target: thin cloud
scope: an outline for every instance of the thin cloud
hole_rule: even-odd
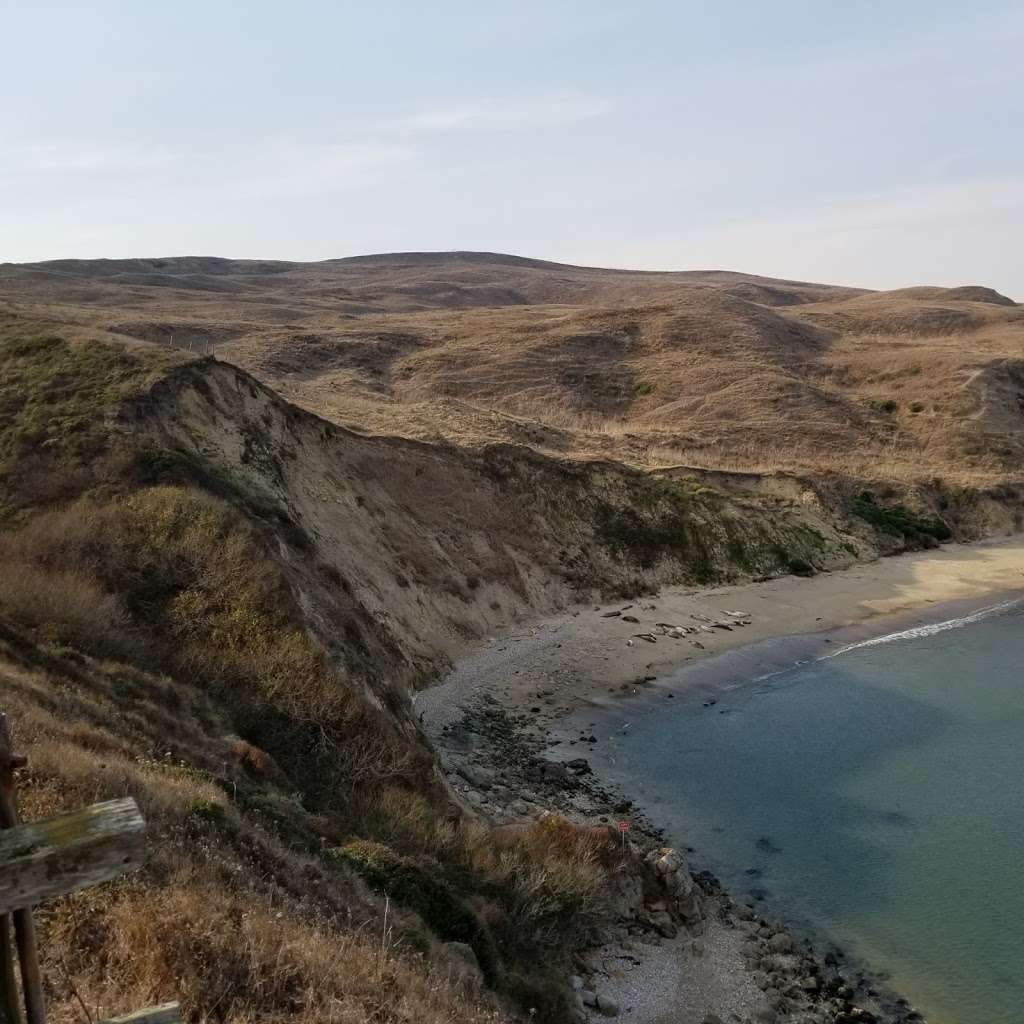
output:
[[[554,126],[575,123],[601,117],[614,110],[614,104],[604,98],[561,94],[556,94],[525,100],[489,100],[463,105],[425,109],[398,119],[395,123],[396,127],[418,132],[441,132],[465,129],[478,130],[507,130]]]
[[[384,170],[408,163],[415,159],[416,151],[407,146],[388,144],[357,143],[318,145],[278,145],[265,150],[247,154],[247,169],[230,181],[231,194],[238,198],[267,198],[305,196],[343,191],[373,184]],[[251,173],[253,167],[259,167],[259,174]]]
[[[915,186],[809,204],[793,204],[771,216],[730,219],[623,248],[614,254],[612,263],[650,269],[720,268],[768,273],[775,276],[894,288],[903,276],[903,283],[959,283],[979,281],[1012,293],[1020,290],[1020,282],[1012,279],[999,241],[1017,236],[1024,228],[1024,177],[1007,177]]]
[[[7,148],[0,164],[0,176],[39,175],[74,176],[87,175],[131,175],[169,166],[179,160],[179,155],[167,149],[147,147],[131,143],[117,143],[107,144],[67,140],[27,145]]]

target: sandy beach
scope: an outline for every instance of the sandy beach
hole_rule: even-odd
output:
[[[935,550],[902,555],[811,578],[784,577],[756,583],[708,589],[666,588],[656,596],[570,609],[564,613],[515,628],[470,650],[440,684],[418,695],[416,705],[427,731],[435,737],[444,725],[459,718],[461,704],[483,690],[510,708],[536,708],[538,724],[560,718],[582,705],[622,691],[624,687],[649,683],[703,660],[770,639],[817,633],[858,625],[881,630],[888,621],[909,623],[942,617],[938,605],[1024,590],[1024,535],[973,544],[951,544]],[[697,630],[675,638],[668,634],[665,625]]]
[[[557,751],[562,722],[573,711],[640,697],[646,688],[670,681],[673,689],[713,685],[725,678],[746,678],[829,652],[831,642],[839,645],[950,618],[1024,593],[1024,535],[906,555],[809,578],[787,577],[756,583],[703,590],[669,587],[654,597],[574,608],[556,616],[525,625],[484,642],[466,654],[441,684],[417,695],[416,707],[428,732],[443,751],[450,748],[451,734],[446,733],[483,694],[512,713],[528,714],[532,730]],[[727,921],[711,915],[698,943],[686,938],[629,952],[615,947],[594,959],[594,977],[632,1024],[702,1024],[709,1020],[772,1020],[748,963],[752,924],[734,917]],[[580,806],[579,821],[605,821]]]

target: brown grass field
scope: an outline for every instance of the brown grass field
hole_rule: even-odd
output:
[[[571,457],[611,457],[642,466],[684,465],[758,471],[778,469],[914,479],[933,474],[958,483],[987,484],[1018,472],[1024,450],[1024,308],[986,287],[916,288],[878,292],[717,272],[648,273],[580,268],[486,253],[385,255],[305,264],[200,259],[69,261],[0,267],[0,313],[53,323],[86,336],[136,340],[214,354],[247,370],[296,404],[354,429],[476,446],[500,439]]]

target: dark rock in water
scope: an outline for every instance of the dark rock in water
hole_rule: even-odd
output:
[[[712,699],[703,703],[703,707],[711,707],[717,704],[717,700]]]
[[[566,762],[566,767],[576,773],[577,775],[590,774],[591,770],[589,763],[585,758],[576,758]]]
[[[775,845],[770,838],[762,836],[762,837],[758,839],[756,845],[757,849],[763,852],[774,854],[777,854],[782,852],[781,848]]]
[[[749,892],[752,899],[756,901],[763,901],[770,895],[767,889],[759,888],[752,888]]]
[[[597,737],[592,734],[586,738],[586,742],[593,743],[597,743]]]
[[[745,870],[745,874],[751,877],[757,878],[763,876],[763,871],[759,868],[753,867]]]
[[[622,621],[633,623],[637,623],[640,621],[635,616],[629,615],[621,615]]]
[[[722,888],[721,884],[714,874],[705,870],[692,873],[693,879],[702,890],[708,895],[715,895],[721,892]]]

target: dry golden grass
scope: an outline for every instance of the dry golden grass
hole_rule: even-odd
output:
[[[564,995],[546,982],[601,919],[616,858],[614,842],[554,819],[499,834],[454,815],[391,679],[372,678],[374,652],[399,666],[404,650],[365,628],[375,608],[355,599],[324,630],[353,628],[330,651],[312,638],[301,586],[350,587],[339,566],[367,585],[371,550],[387,547],[386,574],[401,617],[440,590],[472,610],[479,581],[508,578],[513,603],[528,601],[506,519],[489,481],[525,465],[531,499],[564,507],[569,499],[594,512],[580,473],[543,460],[437,458],[427,471],[421,447],[346,439],[346,459],[329,460],[326,428],[299,435],[294,416],[235,375],[197,368],[193,394],[207,401],[195,423],[185,413],[160,437],[200,468],[152,487],[152,452],[136,445],[126,403],[143,395],[155,372],[144,355],[0,332],[0,557],[8,571],[0,582],[0,673],[5,705],[34,764],[23,785],[29,818],[110,796],[135,795],[152,825],[154,856],[142,877],[55,904],[45,915],[49,982],[60,1021],[76,1015],[74,992],[103,1014],[177,995],[194,1021],[479,1021],[496,1012],[459,980],[438,941],[470,941],[495,988],[552,1022],[564,1019]],[[912,483],[924,476],[985,483],[1016,473],[1020,457],[1021,311],[973,293],[877,296],[731,275],[635,275],[459,258],[290,268],[183,261],[0,271],[0,295],[28,315],[66,322],[75,336],[137,338],[155,351],[210,343],[305,407],[367,429],[470,445],[510,440],[574,458],[618,458],[641,465],[844,474]],[[730,504],[723,492],[705,509],[696,484],[682,495],[658,477],[621,473],[605,485],[637,492],[601,509],[600,535],[615,557],[655,560],[680,540],[696,507],[701,528],[687,571],[714,570],[705,542],[720,527],[723,550],[771,514]],[[286,485],[281,462],[301,440],[311,468],[281,503],[287,522],[250,503],[260,487]],[[231,420],[245,443],[276,431],[280,450],[252,467],[229,429],[205,431],[204,414]],[[313,565],[327,551],[297,537],[299,525],[351,551],[353,564]],[[371,889],[402,893],[393,935],[379,944],[382,907]],[[463,558],[463,533],[474,530],[494,546],[494,558]],[[535,521],[538,569],[563,544]],[[384,534],[354,531],[355,520],[388,515]],[[216,473],[230,503],[196,486]],[[345,492],[336,478],[352,475],[366,486]],[[238,401],[216,405],[215,384]],[[387,481],[368,479],[386,461]]]
[[[457,972],[427,944],[415,950],[401,938],[409,917],[393,909],[394,928],[382,945],[383,907],[361,892],[359,884],[277,836],[246,809],[263,792],[244,776],[224,777],[221,732],[229,725],[200,689],[112,663],[96,663],[68,651],[33,647],[0,623],[0,683],[18,742],[31,761],[21,785],[23,812],[30,820],[101,799],[132,795],[138,800],[148,823],[150,863],[141,875],[48,904],[41,916],[45,971],[54,1021],[81,1021],[81,1000],[95,1018],[170,998],[181,998],[189,1021],[223,1021],[244,1024],[267,1021],[410,1024],[496,1021],[504,1017],[461,986]],[[296,836],[311,818],[298,804],[278,803],[291,811]]]
[[[129,617],[117,597],[105,591],[94,578],[74,570],[44,567],[24,558],[18,544],[9,537],[0,535],[0,563],[4,567],[0,579],[0,607],[23,625],[35,628],[41,637],[51,641],[75,645],[101,653],[126,656],[134,651]]]
[[[1024,310],[987,290],[921,288],[879,293],[726,274],[641,274],[559,266],[482,254],[411,254],[307,265],[182,261],[44,265],[0,274],[0,295],[26,314],[74,322],[77,329],[198,349],[212,343],[218,355],[251,371],[296,404],[355,428],[469,445],[506,440],[573,457],[609,457],[647,466],[651,447],[704,453],[699,460],[754,471],[776,463],[798,472],[869,470],[903,479],[937,474],[959,483],[1005,479],[1021,465]]]
[[[474,889],[498,895],[503,908],[493,924],[505,933],[503,943],[525,942],[539,951],[546,950],[554,954],[574,935],[578,941],[585,938],[607,910],[608,872],[618,861],[618,846],[611,835],[599,830],[583,830],[556,816],[547,816],[528,826],[493,830],[476,821],[452,820],[438,815],[437,807],[420,795],[392,787],[375,796],[372,807],[364,804],[359,813],[370,832],[397,848],[442,862],[445,872],[467,872],[476,879]]]
[[[199,685],[81,656],[71,648],[38,645],[0,620],[0,684],[18,743],[31,760],[21,784],[23,815],[31,820],[102,799],[131,795],[138,801],[148,824],[150,860],[141,875],[51,903],[41,916],[46,976],[55,1021],[75,1020],[82,999],[96,1017],[168,998],[182,999],[189,1021],[395,1022],[499,1021],[506,1018],[414,915],[420,903],[401,887],[385,933],[383,907],[337,859],[324,855],[325,843],[370,834],[388,858],[432,879],[459,918],[442,908],[424,920],[443,940],[457,936],[448,922],[471,921],[474,944],[491,980],[545,1020],[559,1021],[565,1006],[556,986],[545,990],[545,975],[582,942],[605,908],[610,873],[618,862],[618,845],[606,830],[586,831],[552,817],[504,835],[446,814],[433,797],[392,786],[379,790],[337,817],[310,814],[289,792],[290,781],[267,769],[265,757],[242,763],[230,759],[238,744],[228,710]]]
[[[96,655],[139,653],[145,663],[187,677],[197,677],[235,707],[237,724],[292,767],[304,764],[303,776],[317,780],[321,792],[349,792],[369,782],[412,776],[424,763],[378,712],[347,686],[301,625],[301,614],[281,569],[270,557],[265,540],[224,502],[192,489],[157,486],[107,500],[88,498],[38,514],[23,527],[0,536],[0,558],[19,569],[0,582],[0,607],[15,619],[36,627],[40,636],[72,643]]]
[[[589,845],[550,827],[498,849],[487,828],[454,819],[425,747],[369,699],[367,686],[341,670],[306,630],[303,613],[268,538],[246,520],[241,508],[187,485],[142,486],[135,468],[143,454],[122,441],[122,476],[80,477],[70,450],[58,466],[85,493],[31,507],[20,490],[17,514],[0,534],[0,559],[15,570],[0,583],[0,646],[3,703],[33,764],[23,789],[26,817],[37,817],[111,796],[135,795],[151,827],[155,854],[142,878],[60,902],[46,910],[47,978],[60,1020],[72,1018],[80,997],[101,1014],[170,996],[184,999],[192,1020],[475,1021],[495,1017],[468,974],[439,949],[439,941],[473,939],[490,984],[547,1020],[561,1020],[565,992],[547,974],[568,958],[600,914],[609,875]],[[444,875],[441,913],[418,919],[425,906],[406,878],[392,936],[378,946],[381,905],[349,868],[324,854],[327,848],[365,843],[418,879]],[[92,443],[105,452],[119,435],[96,431]],[[22,449],[13,447],[8,465],[18,469]],[[41,355],[65,359],[63,351],[44,346]]]

